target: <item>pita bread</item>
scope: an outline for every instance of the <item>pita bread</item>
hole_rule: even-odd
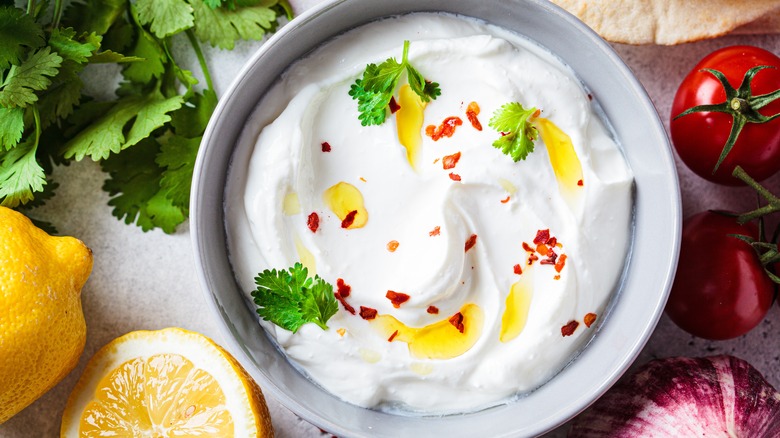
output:
[[[613,42],[633,44],[655,44],[670,45],[723,35],[746,23],[750,23],[774,11],[780,11],[780,0],[551,0],[578,17],[604,38]]]

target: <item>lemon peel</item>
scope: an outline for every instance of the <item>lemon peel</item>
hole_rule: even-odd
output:
[[[0,206],[0,423],[4,422],[33,402],[63,379],[77,364],[86,341],[86,327],[81,304],[81,290],[92,270],[92,251],[80,241],[72,237],[54,237],[39,229],[25,216],[13,210]]]

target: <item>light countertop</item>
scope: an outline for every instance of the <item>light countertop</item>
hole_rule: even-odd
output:
[[[104,344],[128,331],[178,326],[205,334],[224,344],[214,316],[210,314],[196,278],[188,224],[184,224],[174,235],[166,235],[160,231],[144,233],[137,226],[128,226],[112,217],[108,197],[101,189],[105,176],[96,163],[86,161],[55,169],[54,177],[60,184],[57,196],[36,212],[40,218],[53,222],[61,233],[80,237],[94,252],[94,269],[82,295],[88,330],[86,347],[77,368],[53,389],[0,427],[0,438],[54,437],[59,435],[60,418],[68,396],[92,355]],[[775,303],[764,321],[749,334],[734,340],[715,342],[696,338],[680,330],[665,315],[640,357],[638,364],[657,357],[726,354],[738,356],[752,363],[776,389],[780,387],[780,307]],[[613,45],[617,52],[635,73],[647,90],[667,127],[672,98],[682,78],[703,56],[720,47],[736,44],[752,44],[780,54],[780,35],[762,36],[731,36],[673,47]],[[751,210],[756,198],[748,188],[726,188],[713,185],[694,175],[678,162],[685,217],[706,209]],[[206,51],[218,93],[223,92],[242,64],[260,43],[241,44],[234,52]],[[325,437],[319,430],[300,419],[269,397],[268,401],[277,437]],[[780,175],[776,175],[764,184],[775,193],[780,193]],[[112,86],[104,82],[90,85],[99,94],[99,86],[112,91]],[[300,9],[316,1],[304,0],[295,3]],[[565,436],[565,430],[561,427],[549,436]]]

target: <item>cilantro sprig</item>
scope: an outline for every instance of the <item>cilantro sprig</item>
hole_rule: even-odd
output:
[[[99,162],[109,177],[102,188],[109,193],[114,216],[148,230],[157,227],[170,234],[187,218],[192,171],[199,144],[217,100],[207,63],[200,47],[200,42],[231,50],[239,39],[259,40],[276,28],[278,17],[292,14],[285,0],[84,0],[67,3],[63,0],[44,1],[28,0],[26,9],[9,6],[14,2],[0,2],[0,91],[0,205],[26,210],[42,204],[53,195],[57,184],[50,176],[55,166],[87,158]],[[114,99],[99,102],[83,94],[82,72],[99,63],[122,63],[122,78]],[[182,67],[176,59],[181,55],[171,50],[172,38],[180,34],[185,36],[198,61],[205,83],[201,90],[194,73]]]
[[[538,133],[536,127],[532,124],[531,120],[537,111],[535,107],[525,109],[522,104],[515,102],[511,102],[504,105],[495,112],[489,122],[489,126],[500,132],[501,136],[491,144],[499,149],[505,154],[510,156],[516,162],[520,160],[524,160],[534,149],[534,142],[538,137]]]
[[[308,277],[308,271],[301,263],[297,263],[287,270],[265,270],[255,278],[257,289],[251,293],[254,301],[258,307],[257,312],[260,317],[294,333],[303,325],[307,323],[314,323],[324,330],[328,329],[326,323],[338,310],[338,305],[333,292],[333,286],[317,276],[313,278]]]
[[[394,94],[400,78],[406,72],[407,80],[411,88],[420,98],[424,102],[435,100],[441,93],[439,83],[427,81],[423,75],[409,63],[408,54],[410,42],[406,40],[403,47],[402,59],[400,63],[391,57],[378,65],[374,64],[368,64],[361,78],[356,79],[350,88],[349,95],[358,102],[359,119],[363,126],[380,125],[385,121],[390,101]]]

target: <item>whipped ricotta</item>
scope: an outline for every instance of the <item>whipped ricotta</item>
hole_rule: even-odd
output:
[[[420,13],[374,22],[333,39],[290,67],[260,103],[252,119],[261,129],[254,149],[246,157],[234,157],[226,200],[228,238],[234,272],[247,295],[255,289],[254,277],[266,268],[286,269],[299,261],[335,287],[340,280],[351,289],[344,301],[356,310],[352,315],[342,303],[325,330],[309,323],[294,334],[267,322],[260,322],[294,364],[317,383],[341,399],[361,406],[433,413],[463,412],[505,402],[541,386],[563,368],[589,340],[620,280],[631,239],[632,175],[621,152],[594,108],[594,103],[573,72],[552,54],[516,34],[475,20],[441,14]],[[402,108],[379,126],[361,126],[357,105],[347,92],[369,63],[379,63],[392,56],[400,60],[404,40],[410,40],[409,61],[428,79],[440,83],[441,95],[423,107],[401,88],[395,95]],[[487,125],[494,112],[509,101],[541,110],[534,123],[541,134],[527,160],[516,162],[491,145],[501,135]],[[432,139],[445,121],[456,116],[461,122],[450,136]]]

